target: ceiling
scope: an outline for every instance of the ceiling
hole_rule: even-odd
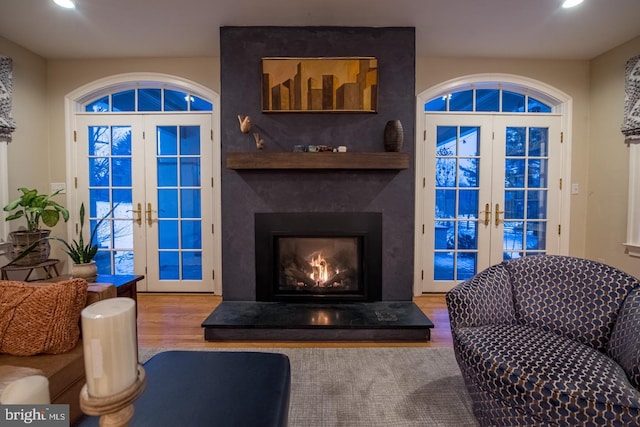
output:
[[[50,0],[0,0],[0,36],[49,59],[96,58],[219,56],[219,27],[224,26],[408,26],[416,28],[416,52],[419,57],[430,56],[571,59],[590,59],[640,35],[640,0],[587,0],[575,9],[562,9],[558,0],[232,0],[76,0],[77,8],[73,10],[60,9]]]

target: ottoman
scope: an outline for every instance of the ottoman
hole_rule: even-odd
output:
[[[134,404],[135,412],[130,424],[132,427],[219,426],[286,426],[288,421],[290,382],[290,362],[285,354],[252,352],[168,351],[156,355],[144,364],[147,382],[145,391]],[[98,426],[99,417],[85,416],[77,426]]]

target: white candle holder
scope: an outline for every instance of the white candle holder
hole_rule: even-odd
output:
[[[102,397],[94,397],[89,394],[87,384],[84,385],[80,393],[80,406],[82,411],[88,415],[100,416],[99,426],[104,427],[127,427],[134,413],[134,408],[133,404],[138,397],[143,393],[146,385],[146,376],[145,371],[142,365],[138,364],[137,369],[138,374],[136,380],[132,385],[120,392],[110,396]]]

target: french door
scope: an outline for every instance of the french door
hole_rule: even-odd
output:
[[[144,274],[147,279],[138,286],[140,291],[169,292],[213,292],[213,261],[212,226],[213,222],[212,157],[212,117],[207,114],[169,114],[145,115],[133,114],[87,115],[77,114],[77,179],[78,203],[84,202],[88,209],[92,230],[103,217],[96,236],[99,249],[96,259],[100,274]]]
[[[425,114],[426,144],[425,151],[424,219],[423,248],[423,292],[445,292],[461,281],[468,279],[478,272],[503,260],[544,253],[560,253],[560,202],[562,153],[560,141],[560,117],[553,115],[513,115],[441,114]]]

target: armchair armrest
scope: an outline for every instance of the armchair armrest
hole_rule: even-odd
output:
[[[611,357],[624,369],[631,382],[636,388],[640,390],[640,287],[637,287],[628,294],[620,310],[608,344],[607,353]]]
[[[516,319],[511,287],[508,272],[502,263],[490,267],[479,273],[471,279],[459,284],[446,294],[446,301],[449,313],[452,332],[461,327],[469,327],[500,323],[506,324],[515,323]]]

